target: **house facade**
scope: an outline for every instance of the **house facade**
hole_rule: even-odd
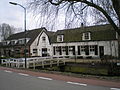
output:
[[[117,45],[118,47],[118,42],[116,41],[101,41],[93,42],[95,41],[91,42],[93,41],[89,42],[82,42],[78,43],[80,42],[66,43],[59,43],[53,44],[53,57],[71,57],[75,58],[73,57],[82,58],[100,58],[105,55],[109,55],[111,56],[118,57],[118,50]]]
[[[54,40],[52,44],[53,50],[53,57],[71,57],[76,58],[74,57],[81,58],[100,58],[105,55],[109,55],[111,56],[118,57],[118,38],[117,34],[110,25],[102,25],[100,26],[96,26],[84,27],[71,29],[59,30],[55,33],[54,38]]]
[[[27,31],[27,56],[29,57],[33,57],[37,56],[42,57],[47,57],[52,56],[50,57],[69,58],[100,58],[105,55],[110,55],[116,57],[118,57],[118,36],[117,34],[112,27],[113,26],[107,25],[98,25],[100,26],[95,26],[85,27],[70,29],[59,30],[55,32],[52,32],[48,31],[44,28],[37,29],[33,30]],[[1,42],[0,49],[1,55],[9,56],[14,57],[18,55],[18,57],[23,57],[24,55],[24,36],[24,32],[20,33],[18,33],[11,36],[5,41],[3,42]]]
[[[38,56],[43,57],[52,56],[52,55],[51,51],[52,53],[51,48],[52,48],[51,45],[49,37],[45,31],[42,31],[44,32],[40,32],[42,33],[37,36],[37,37],[30,46],[31,57],[32,56]]]
[[[26,53],[27,57],[33,57],[38,56],[43,57],[52,55],[51,54],[51,46],[49,40],[49,38],[46,32],[48,31],[44,28],[39,28],[41,29],[36,29],[27,31],[26,36]],[[2,42],[1,43],[0,48],[0,52],[1,56],[10,57],[24,57],[25,53],[24,54],[25,50],[25,33],[23,32],[15,34],[14,34],[9,37],[8,38],[8,39]]]

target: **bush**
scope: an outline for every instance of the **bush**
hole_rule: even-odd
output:
[[[108,75],[108,73],[107,69],[101,68],[93,68],[87,67],[83,67],[77,66],[79,67],[75,66],[70,67],[72,66],[66,66],[65,69],[65,71],[69,72],[78,73],[86,74],[99,75]]]

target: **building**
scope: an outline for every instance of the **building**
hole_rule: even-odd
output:
[[[88,58],[99,58],[103,56],[104,55],[110,55],[116,57],[118,57],[118,36],[117,34],[110,25],[99,25],[101,26],[96,26],[84,27],[71,29],[59,30],[55,33],[53,43],[52,41],[53,52],[53,56],[56,57],[67,57]]]
[[[110,55],[116,57],[118,57],[118,36],[114,29],[109,25],[98,25],[100,26],[95,26],[85,27],[70,29],[59,30],[55,32],[52,32],[48,31],[44,28],[37,29],[33,30],[27,31],[27,56],[31,57],[35,56],[44,57],[52,56],[50,57],[68,58],[100,58],[104,55]],[[24,32],[20,32],[22,33],[18,33],[11,36],[5,41],[1,43],[0,47],[1,55],[9,56],[13,57],[17,56],[18,57],[23,57],[24,55],[24,36]]]
[[[52,32],[48,32],[45,28],[39,28],[41,29],[36,29],[27,31],[26,34],[26,53],[27,57],[42,56],[40,57],[51,56],[52,53],[51,52],[50,38],[49,37],[51,33],[52,35]],[[25,49],[25,32],[20,32],[22,33],[17,33],[12,35],[9,37],[8,38],[8,39],[2,42],[1,41],[0,50],[1,56],[10,57],[24,57],[25,53],[24,55]]]

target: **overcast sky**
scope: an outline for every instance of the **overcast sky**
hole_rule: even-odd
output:
[[[8,3],[11,2],[9,1],[18,3],[24,6],[25,8],[26,6],[26,1],[28,0],[1,0],[0,3],[0,24],[5,23],[10,24],[8,25],[12,25],[17,28],[22,28],[23,30],[24,24],[24,12],[23,8],[20,8],[22,7],[15,5],[17,6]],[[31,29],[36,28],[38,27],[36,23],[33,19],[34,19],[32,14],[29,12],[29,14],[27,10],[27,29]]]
[[[27,6],[26,3],[28,0],[1,0],[0,3],[0,24],[5,23],[6,23],[13,26],[17,28],[21,28],[24,29],[24,12],[23,8],[19,7],[21,6],[9,4],[9,2],[15,2],[20,4],[24,6],[25,7]],[[40,28],[39,25],[38,21],[37,23],[38,20],[34,18],[32,13],[27,9],[27,31],[29,28],[29,30],[31,29]],[[63,25],[62,17],[63,19],[63,15],[59,18],[59,22],[61,22],[62,20],[62,25],[60,23],[59,26],[60,28],[60,24],[62,28],[64,27],[62,27]]]
[[[13,26],[17,28],[22,28],[24,31],[24,9],[21,7],[17,5],[14,5],[8,3],[10,2],[15,2],[20,4],[24,6],[24,7],[28,6],[26,4],[28,3],[26,2],[30,0],[1,0],[0,3],[0,24],[5,23],[6,23]],[[39,25],[38,20],[39,20],[38,18],[34,18],[32,12],[30,12],[27,8],[27,30],[29,30],[37,28],[41,28]],[[54,31],[58,30],[58,29],[60,30],[65,28],[64,22],[65,24],[64,16],[65,18],[64,14],[59,14],[57,23],[55,23],[56,25],[56,27]],[[90,19],[88,16],[87,21],[91,22],[91,17]]]

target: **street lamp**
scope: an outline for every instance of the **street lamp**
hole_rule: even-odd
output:
[[[26,53],[26,8],[20,4],[13,2],[8,2],[13,5],[17,5],[23,8],[24,10],[24,26],[25,38],[25,48],[24,52],[25,58],[25,68],[27,68]]]

